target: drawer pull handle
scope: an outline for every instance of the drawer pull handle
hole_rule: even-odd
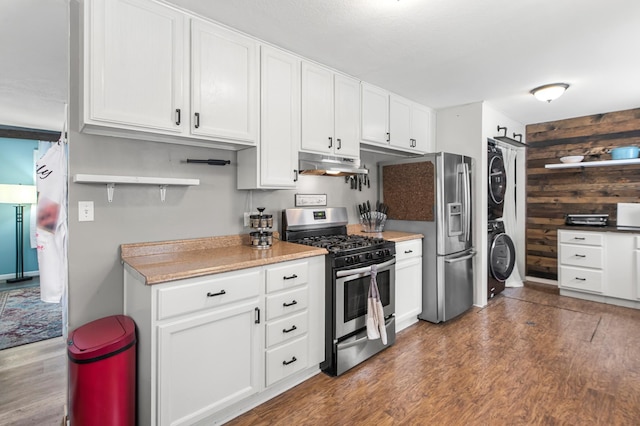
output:
[[[404,252],[405,254],[409,254],[413,252],[413,250],[405,250]]]
[[[290,303],[283,303],[283,307],[289,307],[297,304],[298,302],[295,300],[294,300]]]
[[[285,366],[293,363],[297,361],[297,359],[294,355],[290,361],[283,361],[283,365],[285,365]]]
[[[225,290],[221,290],[221,291],[217,293],[213,293],[209,292],[207,293],[207,297],[214,297],[224,295],[226,294],[226,292]]]
[[[260,308],[257,307],[254,309],[255,313],[255,319],[254,323],[256,324],[260,324]]]
[[[283,279],[286,280],[295,279],[299,277],[295,274],[294,274],[290,276],[284,276]]]
[[[579,254],[575,254],[576,257],[585,258],[586,256],[587,255]]]
[[[572,239],[577,240],[585,240],[585,237],[575,237]]]
[[[297,328],[294,324],[290,329],[283,329],[282,332],[285,333],[289,333],[298,329]]]
[[[582,281],[586,281],[586,280],[585,278],[575,277],[576,280]]]

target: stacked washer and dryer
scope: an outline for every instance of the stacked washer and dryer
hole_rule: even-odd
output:
[[[502,151],[493,141],[489,139],[488,150],[488,294],[489,300],[505,289],[505,283],[513,271],[516,262],[515,251],[515,246],[512,239],[506,234],[503,219],[504,201],[507,188],[507,176]]]

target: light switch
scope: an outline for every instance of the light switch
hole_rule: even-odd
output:
[[[94,201],[79,201],[78,204],[79,217],[79,221],[94,221]]]

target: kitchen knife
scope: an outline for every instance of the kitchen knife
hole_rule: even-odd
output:
[[[358,178],[358,187],[359,191],[362,191],[362,179],[363,179],[361,175],[359,175]]]

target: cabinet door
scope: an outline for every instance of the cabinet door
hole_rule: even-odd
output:
[[[359,96],[360,88],[359,81],[340,75],[335,75],[334,83],[335,95],[335,138],[334,151],[335,155],[342,157],[359,158],[360,126],[360,101]]]
[[[252,303],[246,303],[225,309],[217,309],[208,313],[159,326],[158,335],[158,413],[160,425],[189,424],[231,404],[258,392],[261,388],[263,373],[263,362],[261,339],[261,325],[256,323],[256,309],[259,305],[257,299]]]
[[[605,295],[627,300],[635,300],[637,295],[633,279],[634,275],[633,265],[634,261],[635,236],[631,234],[619,233],[605,233],[605,248],[604,248],[606,260],[605,271],[606,280]],[[590,249],[602,249],[598,247],[591,247],[579,246],[579,250]],[[589,267],[597,267],[597,263],[593,260],[588,263]],[[564,244],[563,246],[563,255],[564,253]]]
[[[297,170],[298,152],[300,141],[300,60],[294,56],[273,48],[263,46],[261,52],[261,139],[260,143],[261,169],[261,185],[266,186],[273,186],[285,188],[296,188],[294,169]]]
[[[382,89],[363,83],[361,84],[361,106],[362,110],[361,117],[361,137],[363,141],[378,143],[388,145],[389,141],[388,135],[389,129],[389,93]]]
[[[196,135],[208,136],[216,138],[256,143],[259,125],[258,120],[259,90],[258,46],[256,42],[237,33],[207,22],[193,19],[191,25],[192,109],[191,132]]]
[[[395,293],[396,313],[396,321],[398,331],[417,321],[417,316],[422,310],[422,257],[416,257],[409,260],[396,263],[396,289]]]
[[[326,154],[333,153],[334,145],[334,103],[333,74],[330,70],[302,62],[302,124],[302,131],[301,150],[311,152]]]
[[[411,135],[411,101],[392,94],[390,97],[390,145],[401,148],[407,149],[412,148]]]
[[[433,148],[431,138],[431,110],[421,105],[414,103],[411,109],[411,138],[414,139],[414,149],[423,153],[432,152]]]
[[[186,19],[182,13],[158,3],[145,0],[97,0],[86,3],[85,30],[86,55],[85,70],[85,122],[94,122],[126,128],[176,134],[186,129],[184,117],[185,111],[186,63],[184,43]]]

